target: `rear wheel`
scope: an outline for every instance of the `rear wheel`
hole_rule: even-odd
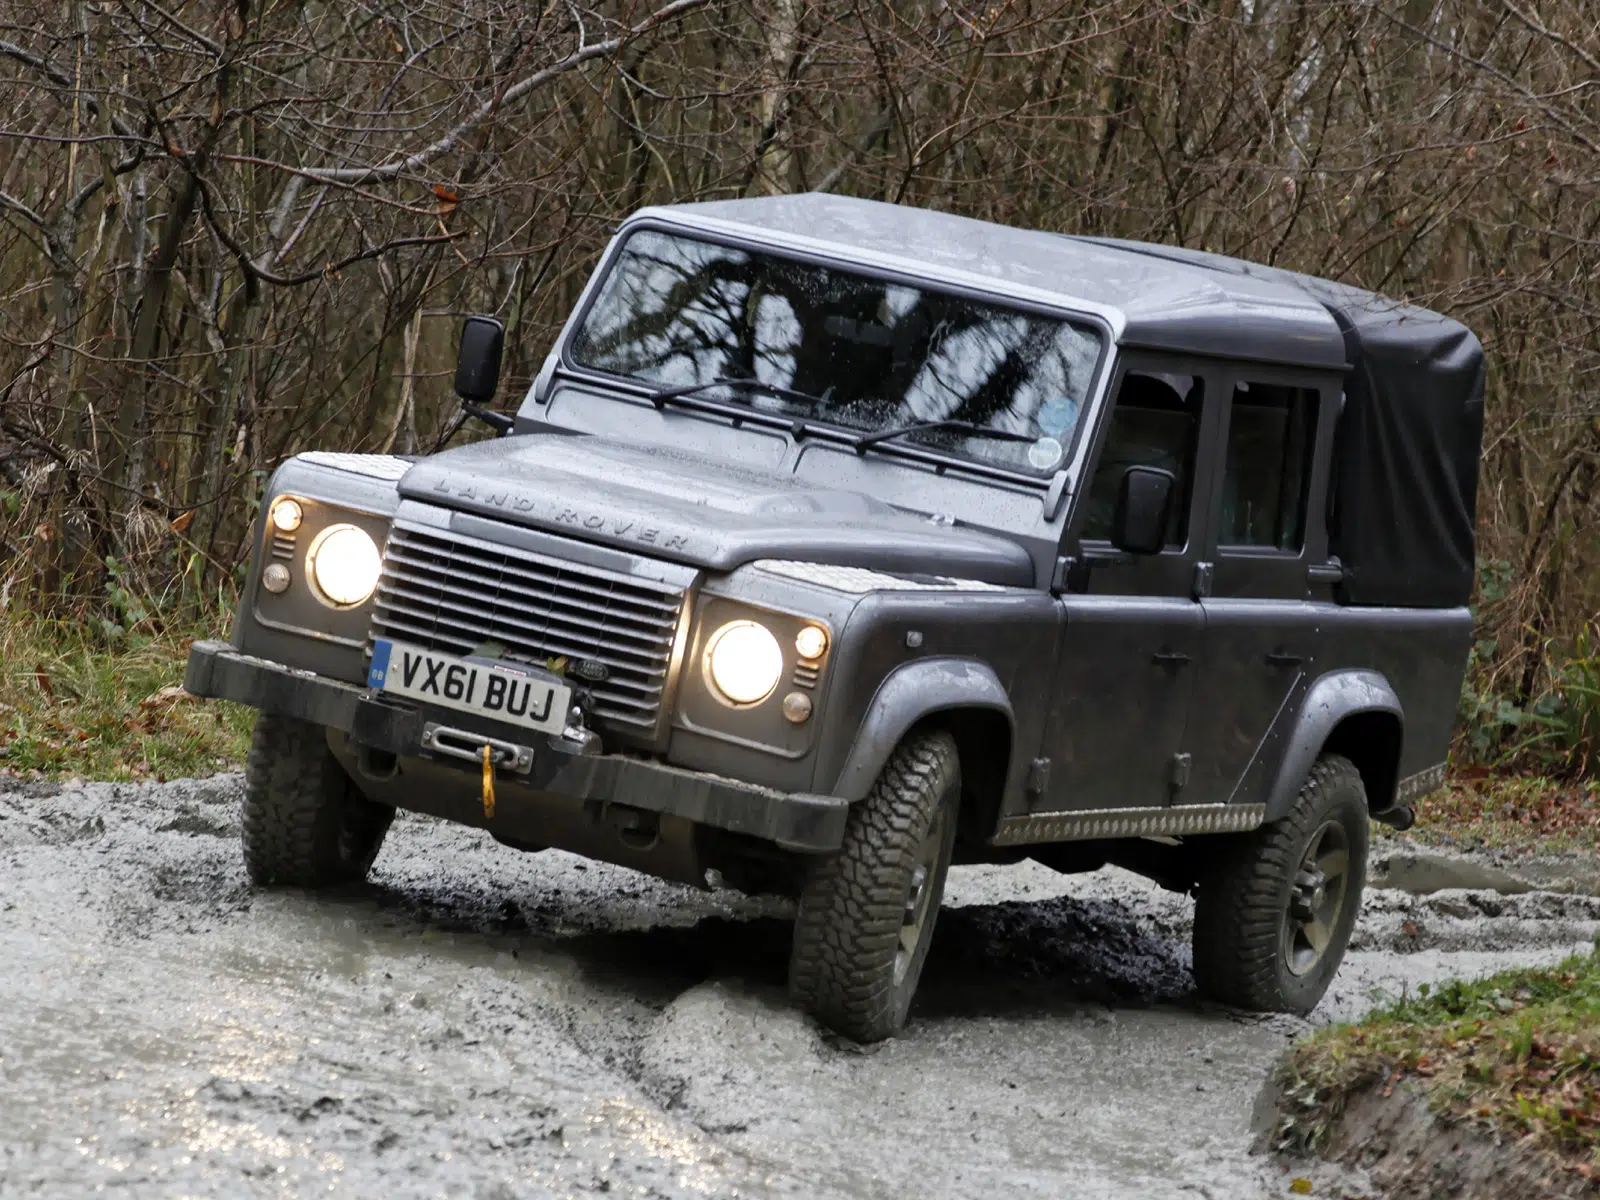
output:
[[[1318,759],[1287,816],[1238,840],[1199,884],[1193,940],[1195,979],[1201,993],[1224,1003],[1257,1011],[1309,1012],[1320,1001],[1340,965],[1360,909],[1365,876],[1369,829],[1366,796],[1361,776],[1349,759],[1329,754]]]
[[[374,803],[361,794],[329,750],[324,727],[290,718],[263,714],[257,720],[248,757],[242,819],[244,860],[252,882],[312,888],[364,880],[378,852],[395,813],[392,808]]]
[[[804,884],[798,906],[790,968],[790,994],[813,1016],[837,1032],[863,1042],[885,1039],[903,1027],[928,952],[954,842],[960,787],[959,757],[948,733],[929,731],[910,735],[897,747],[866,799],[852,809],[840,852],[814,866]]]

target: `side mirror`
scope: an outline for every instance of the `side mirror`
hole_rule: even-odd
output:
[[[504,325],[493,317],[474,315],[466,319],[461,330],[454,384],[454,390],[467,405],[484,405],[492,402],[497,390],[504,343]]]
[[[1137,555],[1157,554],[1165,544],[1171,506],[1176,488],[1176,479],[1173,473],[1162,468],[1135,465],[1128,468],[1122,475],[1112,522],[1111,541],[1117,549]]]

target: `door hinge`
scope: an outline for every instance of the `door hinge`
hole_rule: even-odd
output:
[[[1342,563],[1338,556],[1330,556],[1326,562],[1310,565],[1307,570],[1307,580],[1312,583],[1338,584],[1344,581],[1344,571]]]
[[[1169,763],[1168,780],[1170,791],[1175,794],[1187,786],[1189,782],[1192,759],[1191,753],[1181,752],[1173,755]]]
[[[1206,561],[1195,563],[1193,578],[1193,596],[1197,601],[1211,596],[1213,573],[1213,563]]]
[[[1058,593],[1067,590],[1069,586],[1069,580],[1076,564],[1076,558],[1068,556],[1061,556],[1056,559],[1051,581],[1051,590]]]
[[[1048,757],[1042,757],[1031,760],[1024,784],[1025,793],[1029,795],[1042,795],[1047,789],[1050,775],[1051,761]]]

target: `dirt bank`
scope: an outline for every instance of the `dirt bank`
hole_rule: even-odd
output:
[[[1431,1113],[1426,1095],[1410,1083],[1391,1087],[1374,1086],[1354,1096],[1342,1114],[1324,1154],[1331,1160],[1363,1167],[1388,1200],[1506,1200],[1513,1197],[1535,1200],[1582,1200],[1600,1193],[1595,1184],[1556,1164],[1552,1158],[1508,1137],[1498,1137],[1478,1123],[1449,1123]]]
[[[335,897],[252,893],[237,859],[237,778],[143,786],[0,789],[0,1193],[76,1196],[105,1184],[147,1193],[538,1196],[601,1193],[647,1197],[788,1196],[1276,1197],[1290,1194],[1283,1168],[1248,1153],[1252,1112],[1269,1066],[1305,1022],[1241,1017],[1194,1000],[1186,944],[1192,904],[1117,872],[1068,880],[1036,866],[958,869],[907,1035],[869,1052],[826,1038],[782,1002],[788,930],[781,904],[693,891],[555,853],[519,855],[474,832],[414,818],[398,821],[369,884]],[[1378,996],[1439,978],[1557,959],[1600,929],[1600,898],[1449,890],[1425,895],[1374,893],[1346,969],[1315,1020],[1357,1015]],[[1361,1172],[1318,1165],[1313,1195],[1370,1195]]]

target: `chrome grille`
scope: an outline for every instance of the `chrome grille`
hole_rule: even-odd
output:
[[[658,724],[685,594],[680,586],[518,549],[513,549],[435,529],[395,524],[388,543],[373,623],[373,635],[453,654],[468,655],[489,640],[506,646],[506,657],[541,664],[554,657],[604,664],[608,678],[595,682],[572,675],[572,683],[594,696],[594,714],[600,721],[648,733]]]

